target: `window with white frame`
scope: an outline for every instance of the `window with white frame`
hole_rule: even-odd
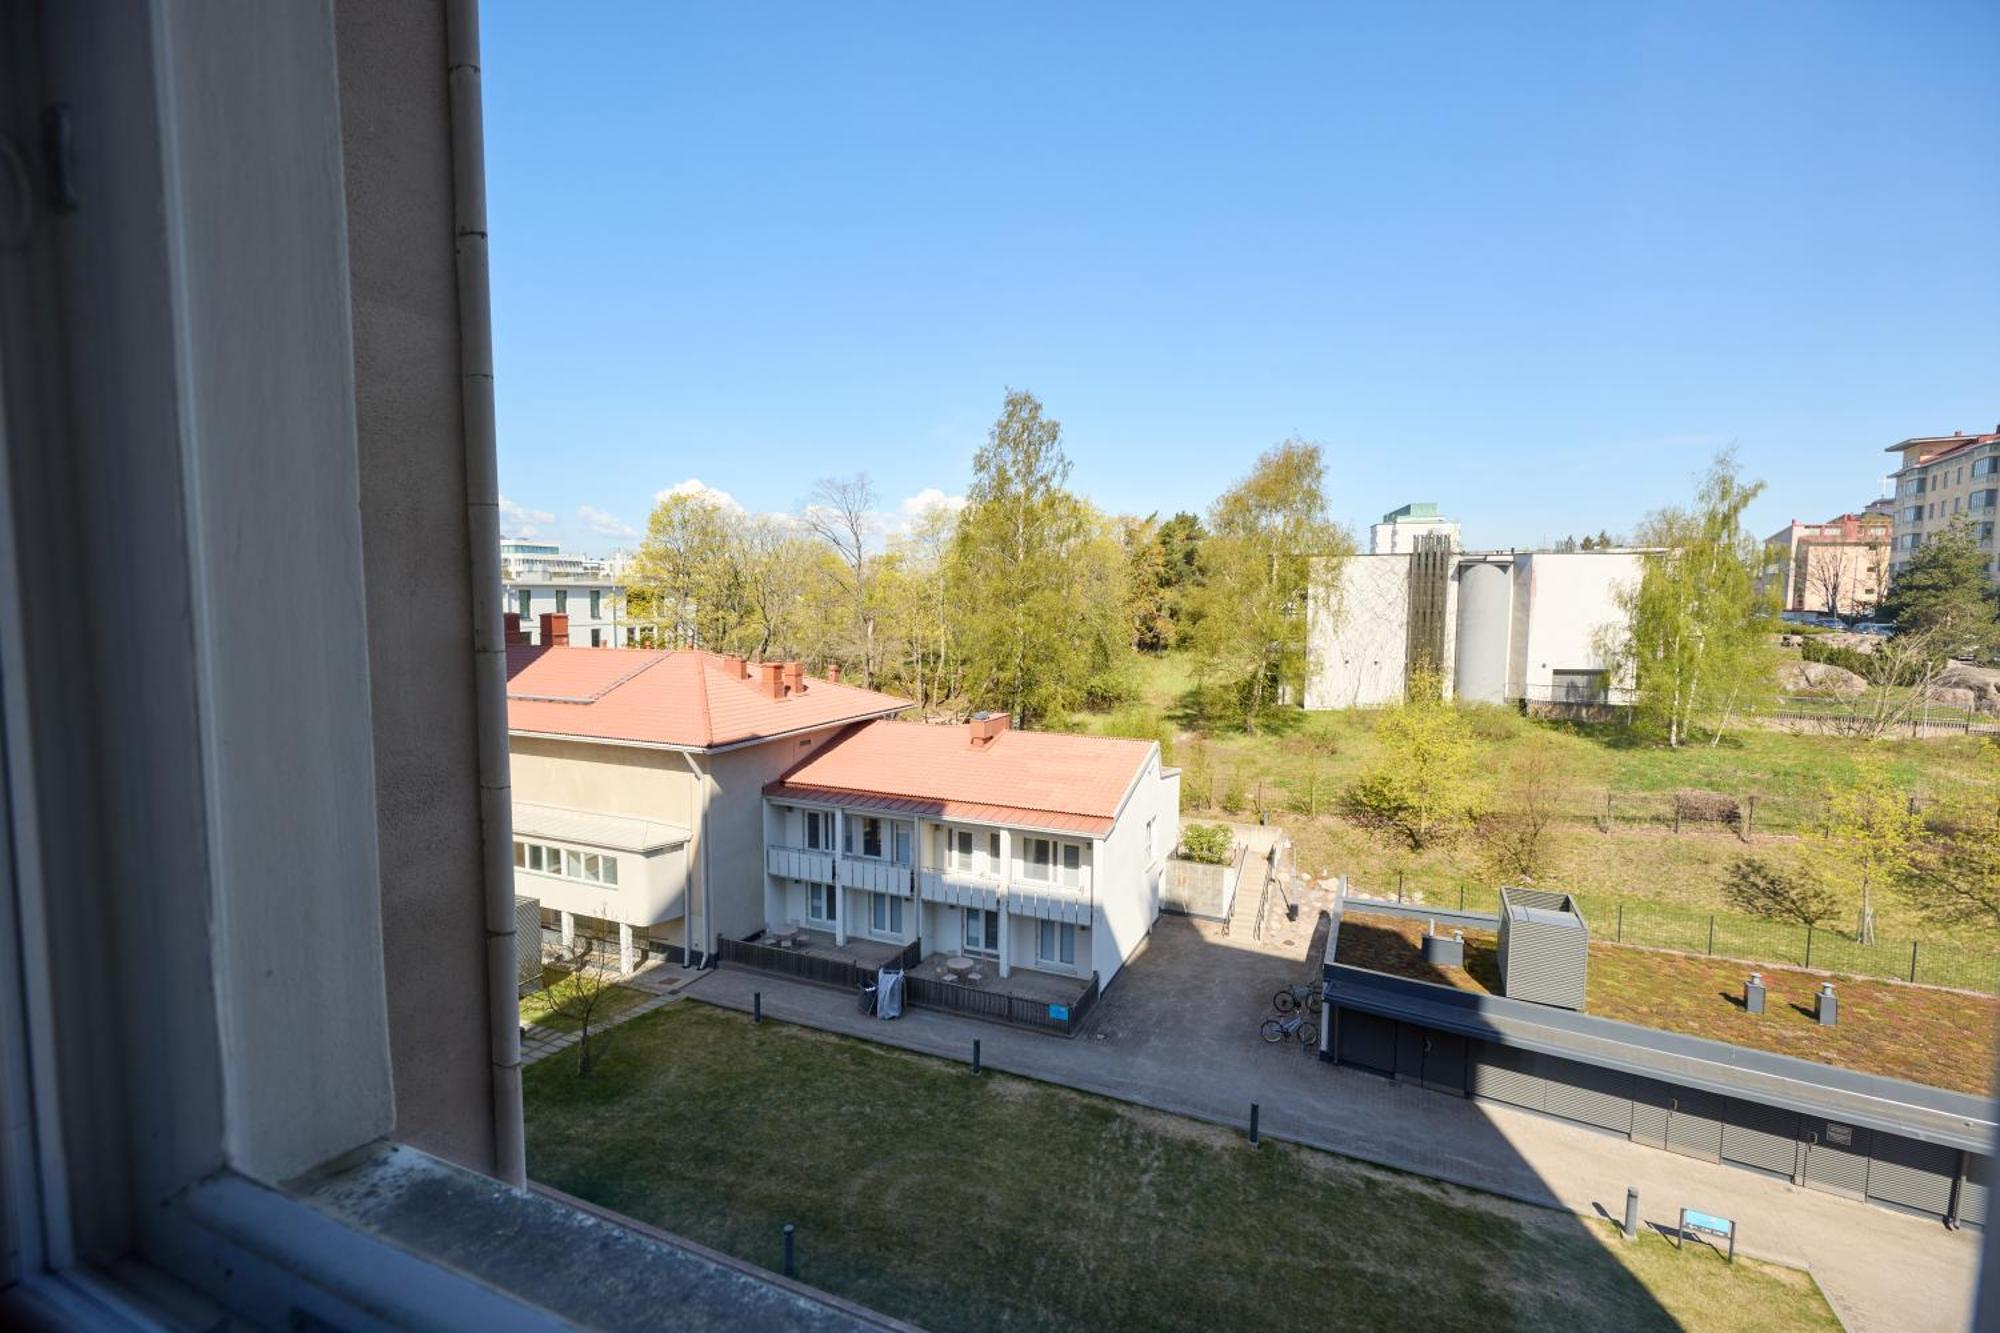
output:
[[[974,832],[968,829],[956,829],[948,831],[949,860],[948,869],[970,873],[975,870],[974,851]]]
[[[1156,835],[1157,827],[1157,816],[1147,818],[1145,826],[1145,844],[1147,858],[1149,862],[1158,855],[1158,847]]]
[[[1029,881],[1075,886],[1081,884],[1081,845],[1037,837],[1024,838],[1022,877]]]
[[[1043,920],[1038,923],[1037,944],[1037,961],[1046,965],[1073,968],[1076,964],[1076,927],[1071,924]]]
[[[982,954],[997,954],[999,950],[1000,936],[999,916],[997,910],[987,910],[968,908],[964,911],[964,947],[967,953]]]
[[[554,876],[613,887],[618,885],[618,859],[615,855],[579,851],[531,841],[514,840],[515,864],[517,868]]]
[[[831,813],[814,810],[807,810],[803,812],[805,847],[812,850],[831,850],[833,843],[832,829],[833,817]]]
[[[869,929],[873,934],[901,937],[904,927],[905,900],[898,895],[876,893],[871,895]]]
[[[838,892],[835,886],[816,883],[808,885],[808,901],[807,914],[810,921],[832,925],[837,919]]]

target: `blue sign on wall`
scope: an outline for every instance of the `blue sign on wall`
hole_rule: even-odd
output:
[[[1066,1022],[1069,1018],[1069,1010],[1066,1005],[1050,1004],[1048,1007],[1049,1015],[1052,1019]]]

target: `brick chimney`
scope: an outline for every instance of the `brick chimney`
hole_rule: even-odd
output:
[[[782,663],[782,677],[785,694],[789,695],[802,694],[805,690],[803,667],[801,661],[792,660]]]
[[[783,664],[776,662],[760,662],[758,666],[758,687],[760,692],[772,699],[784,698]]]
[[[504,618],[504,642],[510,646],[527,644],[529,640],[521,627],[521,615],[517,612],[506,612]]]
[[[743,679],[746,674],[746,663],[743,657],[735,655],[724,655],[719,658],[719,665],[724,674],[731,679]]]
[[[986,712],[975,715],[969,723],[970,745],[976,749],[986,749],[1010,724],[1010,716],[1005,713]]]
[[[841,668],[838,662],[829,662],[825,669],[825,679],[830,683],[839,683],[841,679]]]
[[[569,618],[565,613],[542,613],[540,620],[540,642],[542,646],[569,646]]]

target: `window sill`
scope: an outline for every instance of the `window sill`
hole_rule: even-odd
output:
[[[131,1325],[187,1326],[193,1292],[163,1296],[176,1277],[228,1310],[259,1325],[463,1329],[476,1333],[570,1328],[651,1329],[666,1321],[681,1329],[905,1330],[912,1327],[754,1266],[539,1187],[523,1192],[408,1148],[385,1144],[364,1150],[279,1190],[228,1173],[209,1179],[175,1202],[153,1241],[157,1269],[95,1275],[143,1316]],[[52,1326],[102,1327],[99,1319],[69,1320],[58,1308]],[[44,1282],[42,1313],[63,1283]]]

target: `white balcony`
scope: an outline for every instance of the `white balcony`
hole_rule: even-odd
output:
[[[767,870],[771,874],[790,879],[822,883],[834,883],[835,856],[828,851],[767,844]]]
[[[848,887],[874,892],[905,896],[911,893],[912,872],[909,866],[883,860],[846,856],[839,860],[839,882]]]
[[[1017,915],[1087,925],[1092,921],[1093,907],[1090,879],[1087,871],[1076,884],[1018,879],[1009,882],[968,872],[928,869],[919,872],[919,893],[922,900],[955,906],[996,910],[1004,896],[1008,910]]]

